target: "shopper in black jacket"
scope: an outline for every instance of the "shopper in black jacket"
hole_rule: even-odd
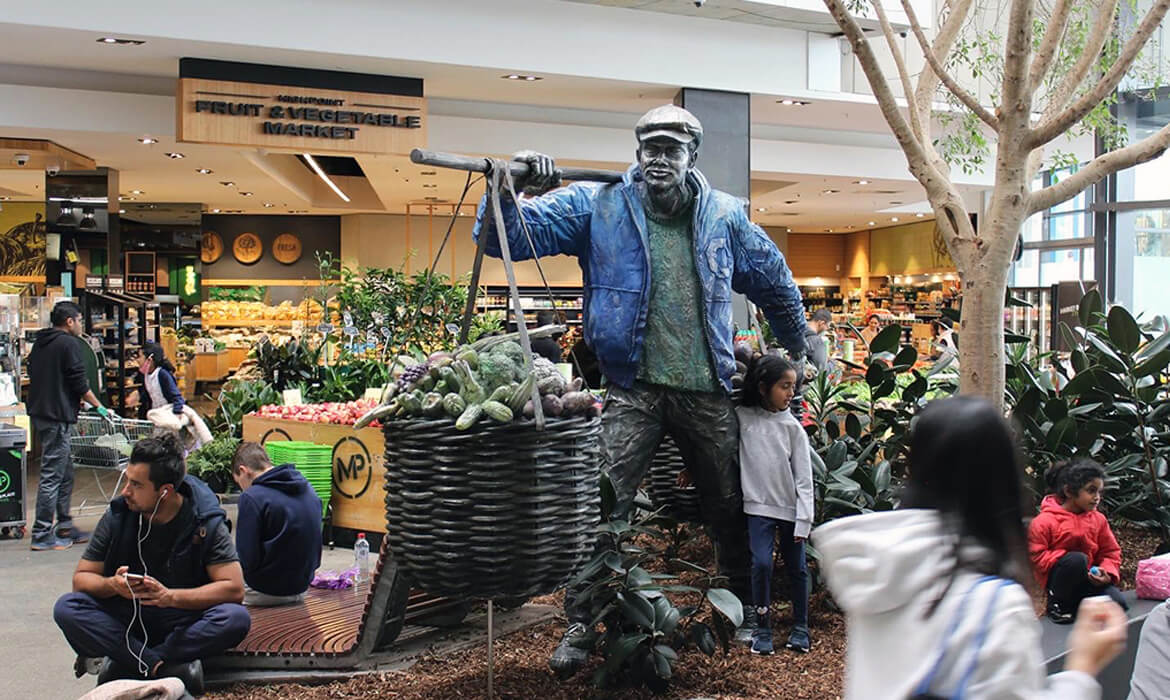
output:
[[[54,306],[50,317],[53,327],[39,332],[28,360],[29,388],[28,412],[41,443],[41,468],[31,545],[31,550],[66,549],[76,542],[87,542],[88,534],[74,527],[70,512],[74,475],[68,440],[82,401],[94,406],[103,417],[108,413],[88,386],[85,367],[76,338],[82,334],[81,309],[73,302],[63,301]],[[57,524],[54,531],[54,514]]]

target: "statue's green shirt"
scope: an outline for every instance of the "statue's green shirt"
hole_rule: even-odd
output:
[[[654,214],[649,205],[645,206],[650,263],[650,291],[647,320],[638,375],[641,381],[687,391],[715,392],[721,389],[714,372],[709,346],[706,340],[703,293],[695,262],[692,216],[694,199],[676,216],[667,218]]]

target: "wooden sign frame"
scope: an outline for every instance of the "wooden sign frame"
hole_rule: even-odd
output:
[[[242,264],[249,265],[257,262],[263,257],[263,243],[259,236],[251,232],[246,232],[237,236],[233,241],[232,249],[234,258]]]
[[[295,234],[286,232],[279,235],[275,238],[271,246],[271,253],[273,258],[282,264],[289,265],[296,263],[302,256],[303,252],[302,242]]]
[[[223,239],[216,231],[205,231],[202,236],[200,247],[200,258],[203,264],[212,264],[218,261],[222,256],[225,250]]]

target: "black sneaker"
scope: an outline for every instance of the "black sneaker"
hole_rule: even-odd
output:
[[[800,653],[808,653],[811,647],[811,640],[809,632],[807,628],[802,626],[796,626],[792,628],[785,646],[786,649]]]
[[[564,680],[572,676],[583,667],[587,660],[589,652],[587,648],[590,631],[584,623],[574,622],[567,629],[548,661],[549,666],[559,679]]]
[[[1053,623],[1060,625],[1072,624],[1075,620],[1075,614],[1065,609],[1063,605],[1057,601],[1049,597],[1047,605],[1047,615]]]
[[[144,676],[135,669],[125,668],[108,657],[103,659],[97,676],[97,685],[102,685],[111,681],[124,679],[143,680]]]
[[[188,693],[194,696],[202,695],[204,691],[204,677],[202,664],[200,660],[195,660],[190,662],[178,663],[164,663],[153,677],[162,678],[174,677],[182,681]]]
[[[742,645],[751,646],[755,632],[759,626],[758,621],[759,617],[754,606],[746,604],[743,608],[743,622],[735,631],[734,638],[734,642]]]
[[[87,674],[94,675],[98,675],[101,670],[103,658],[94,658],[78,655],[75,660],[73,668],[76,678],[80,678]]]

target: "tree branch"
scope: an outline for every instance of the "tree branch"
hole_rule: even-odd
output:
[[[1027,78],[1032,34],[1033,0],[1012,0],[1006,36],[1002,96],[1002,106],[999,112],[999,118],[1017,124],[1021,123],[1025,134],[1030,124],[1032,93],[1027,88]],[[1001,134],[1001,153],[1003,142]]]
[[[1103,0],[1097,9],[1097,16],[1079,56],[1073,67],[1063,76],[1055,88],[1048,94],[1044,110],[1040,118],[1041,123],[1049,120],[1068,104],[1075,92],[1100,54],[1114,24],[1114,16],[1119,0]],[[1032,180],[1043,165],[1044,147],[1040,146],[1033,150],[1028,159],[1028,181]]]
[[[974,0],[952,0],[946,4],[950,9],[946,20],[935,36],[931,51],[936,58],[948,55],[970,11]],[[921,71],[915,97],[922,114],[930,114],[939,77],[935,71]],[[908,19],[911,25],[921,31],[921,25],[912,13],[908,13]]]
[[[935,75],[961,102],[984,122],[993,129],[998,130],[998,119],[988,110],[981,105],[977,99],[956,82],[941,63],[936,52],[936,47],[932,47],[925,36],[909,0],[902,0],[902,5],[908,17],[912,30],[931,69]],[[876,0],[872,5],[876,8],[881,4],[880,0]]]
[[[1105,177],[1119,171],[1159,157],[1170,147],[1170,123],[1155,133],[1139,142],[1118,150],[1101,155],[1076,172],[1057,183],[1032,194],[1029,198],[1028,215],[1032,214],[1052,207],[1071,198]]]
[[[1115,90],[1153,33],[1159,26],[1170,7],[1170,0],[1159,0],[1150,9],[1135,32],[1126,43],[1115,62],[1093,89],[1087,92],[1061,113],[1043,122],[1035,129],[1031,130],[1028,139],[1029,146],[1034,148],[1048,143],[1064,133],[1083,118]]]
[[[1067,0],[1058,0],[1050,16],[1043,38],[1030,67],[1027,86],[1028,91],[1034,93],[1047,72],[1063,37],[1072,8],[1072,3]]]
[[[896,35],[889,21],[881,0],[876,0],[870,4],[877,14],[882,31],[896,66],[906,99],[911,128],[914,135],[921,144],[927,143],[928,139],[923,127],[923,115],[913,97],[912,84],[906,66],[903,54],[897,43]]]
[[[909,168],[928,192],[939,187],[938,182],[944,178],[931,163],[922,143],[918,141],[899,109],[896,100],[862,29],[846,8],[843,0],[824,0],[825,5],[847,38],[869,82],[882,113],[907,157]]]

